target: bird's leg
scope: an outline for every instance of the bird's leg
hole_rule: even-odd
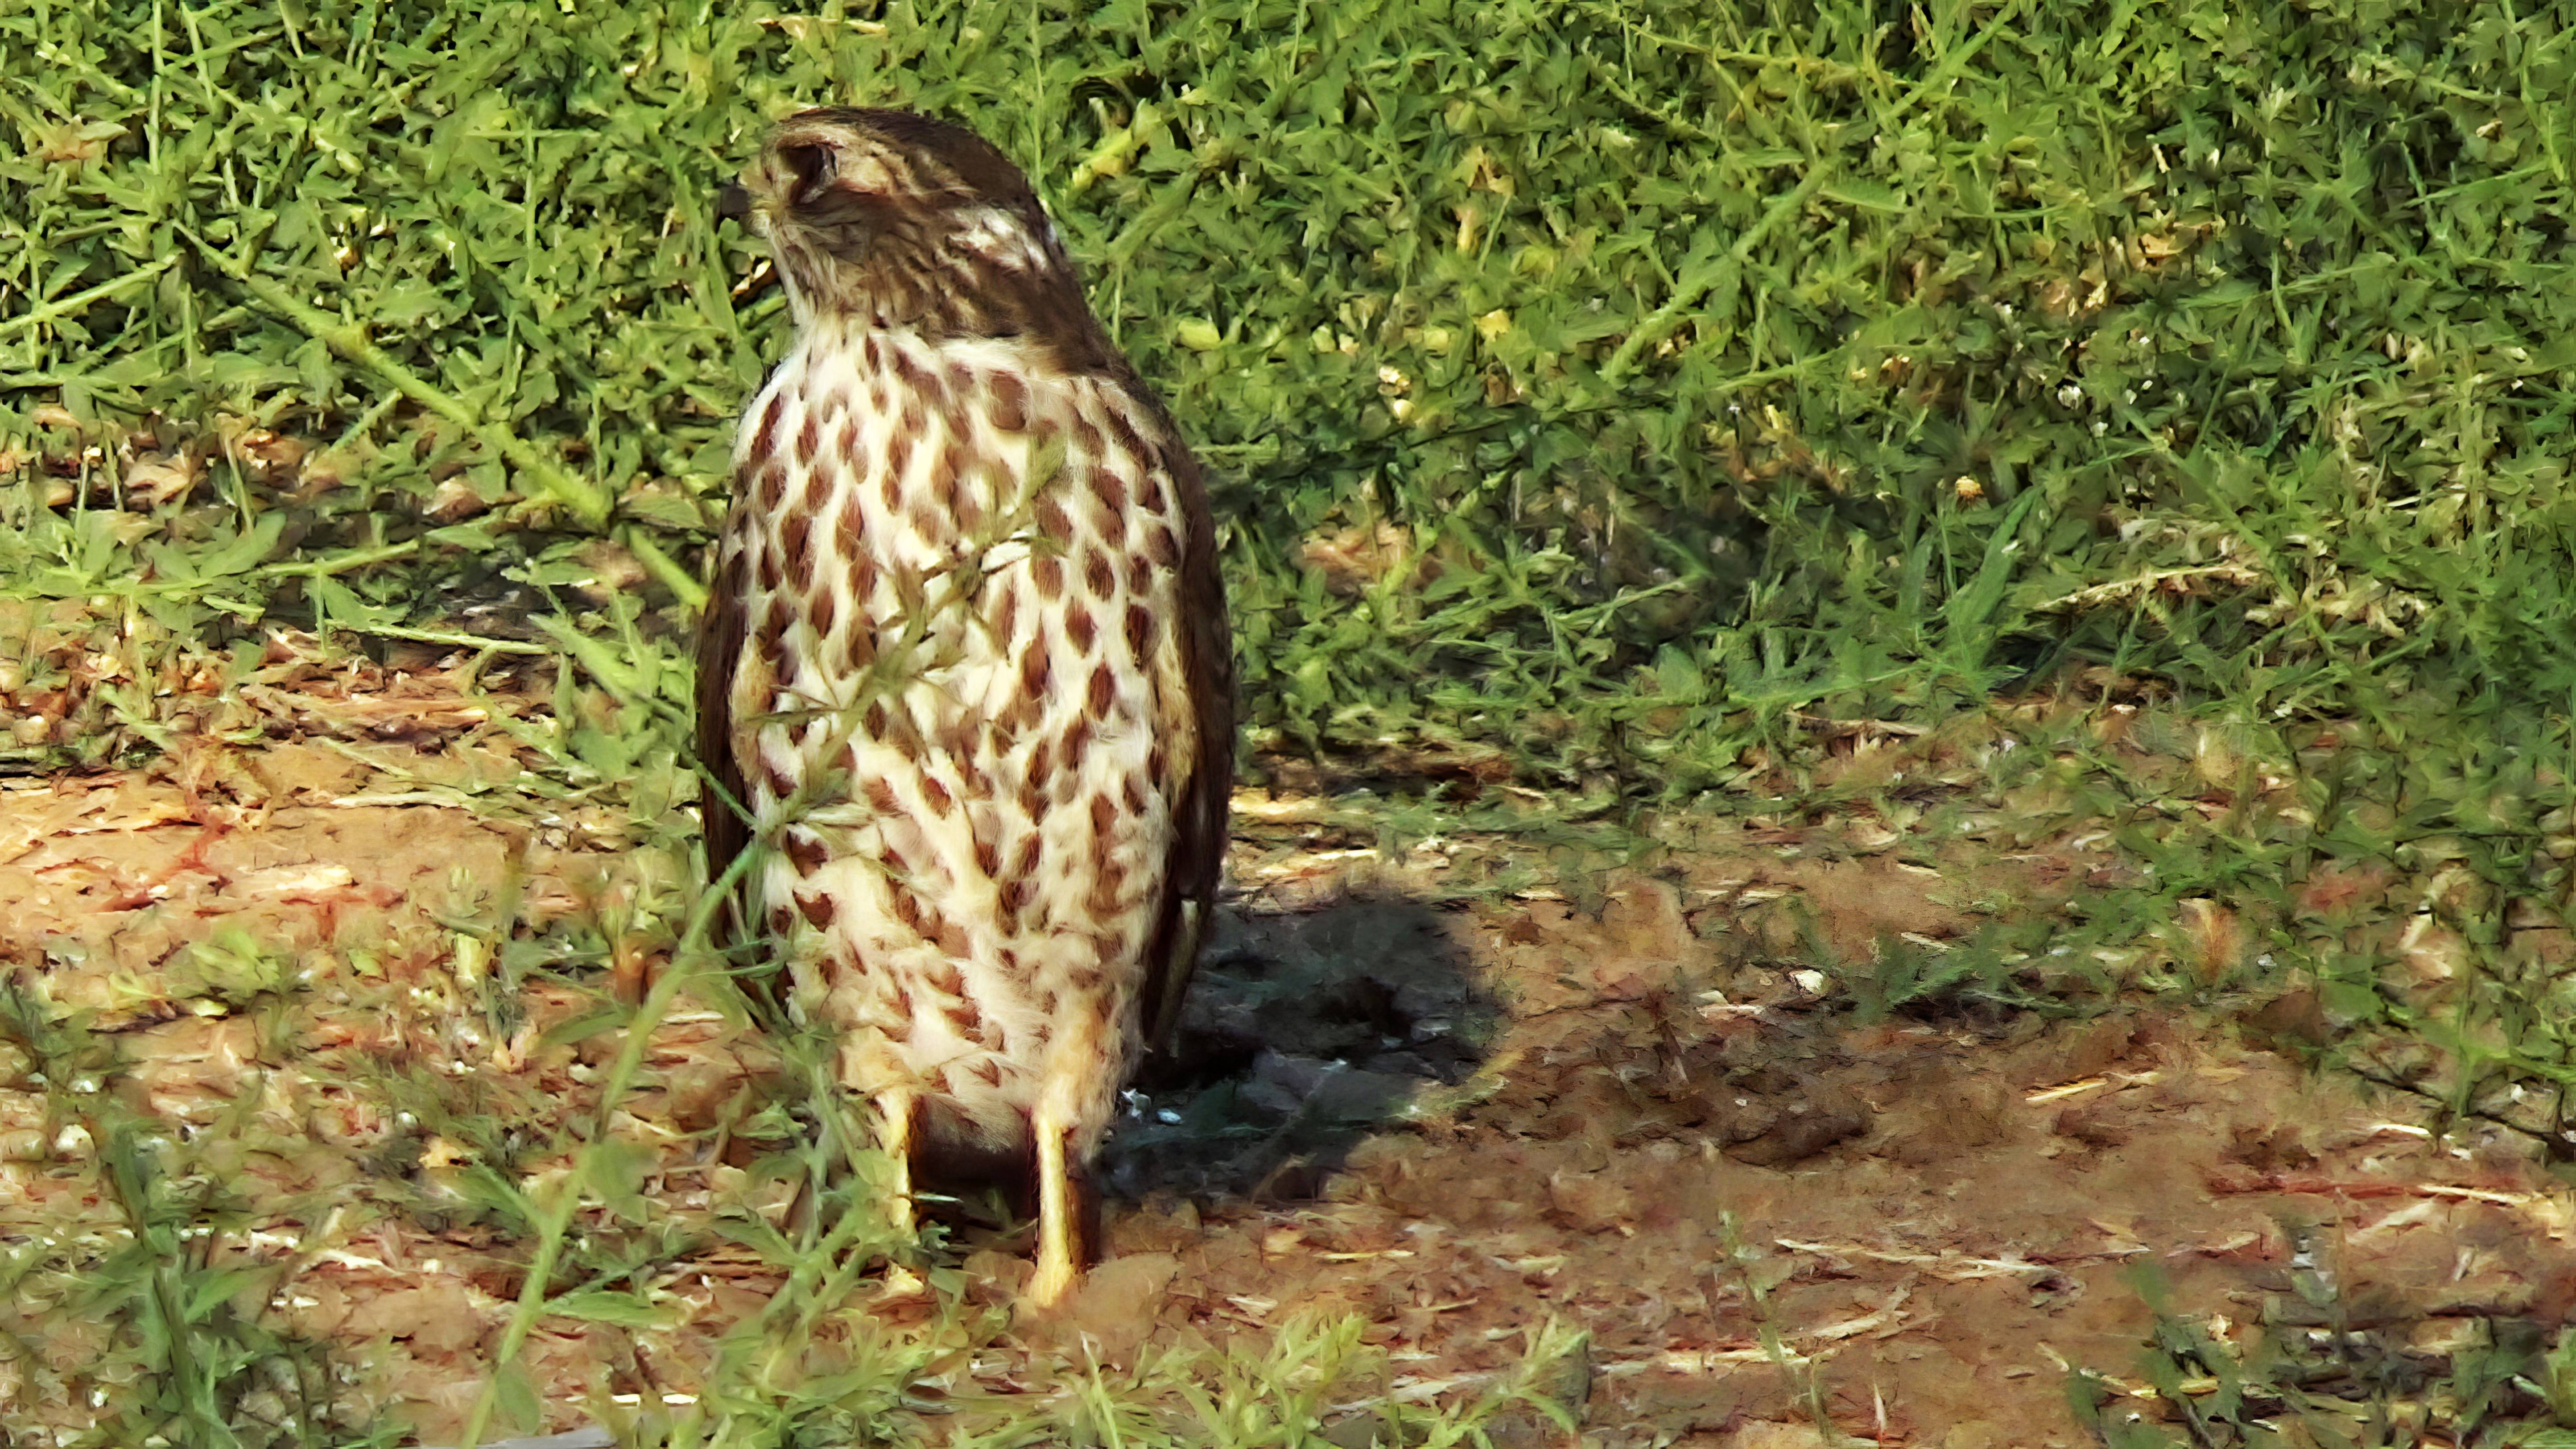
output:
[[[910,1238],[917,1232],[911,1169],[911,1153],[915,1122],[917,1094],[909,1088],[889,1088],[878,1093],[874,1100],[883,1118],[880,1128],[880,1144],[892,1159],[893,1176],[890,1213],[896,1232]]]
[[[1053,1307],[1078,1280],[1080,1235],[1076,1214],[1076,1186],[1069,1171],[1065,1150],[1070,1124],[1043,1106],[1033,1117],[1039,1196],[1039,1244],[1036,1273],[1028,1294],[1038,1308]]]

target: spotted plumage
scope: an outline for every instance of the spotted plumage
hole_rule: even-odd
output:
[[[842,1029],[841,1078],[878,1102],[899,1161],[941,1144],[1027,1156],[1037,1176],[1042,1238],[1035,1297],[1052,1300],[1076,1277],[1082,1174],[1144,1045],[1168,1023],[1186,981],[1222,859],[1232,743],[1231,668],[1209,516],[1196,464],[1162,409],[1091,316],[1061,241],[1017,168],[969,131],[900,112],[818,109],[788,119],[743,179],[749,217],[770,239],[798,326],[794,349],[746,411],[735,460],[735,498],[701,641],[699,709],[711,871],[763,839],[742,883],[746,922],[778,943],[797,1007]]]

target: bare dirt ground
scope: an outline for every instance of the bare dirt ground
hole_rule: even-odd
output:
[[[2431,1355],[2503,1318],[2555,1322],[2576,1298],[2567,1197],[2518,1142],[2426,1133],[2416,1104],[2379,1100],[2194,1017],[2131,1010],[2079,1021],[1950,1012],[1861,1023],[1810,961],[1861,962],[1892,940],[1936,951],[1994,909],[2036,910],[2120,865],[2065,842],[1920,840],[1874,825],[1701,829],[1621,871],[1509,884],[1527,854],[1505,841],[1431,841],[1389,856],[1330,798],[1248,790],[1240,801],[1235,898],[1174,1057],[1146,1087],[1108,1160],[1110,1261],[1066,1314],[925,1358],[924,1395],[1027,1392],[1034,1358],[1127,1363],[1163,1345],[1264,1335],[1306,1313],[1357,1314],[1389,1356],[1379,1392],[1414,1401],[1469,1391],[1516,1361],[1551,1317],[1591,1335],[1561,1381],[1588,1444],[1820,1444],[1819,1410],[1841,1435],[1954,1449],[2087,1442],[2066,1404],[2069,1366],[2123,1378],[2153,1325],[2137,1269],[2159,1272],[2170,1309],[2224,1340],[2317,1319],[2315,1277],[2336,1283],[2335,1312]],[[175,1132],[224,1199],[219,1261],[258,1267],[265,1313],[352,1365],[358,1415],[401,1414],[432,1444],[455,1433],[522,1283],[525,1246],[490,1208],[495,1179],[541,1190],[619,1043],[602,1003],[633,998],[670,944],[638,903],[673,883],[608,799],[535,802],[503,790],[525,762],[456,680],[360,669],[305,688],[306,742],[184,748],[138,770],[9,782],[0,793],[0,954],[62,1014],[81,1012],[97,1071],[69,1084],[13,1060],[0,1084],[0,1241],[57,1245],[117,1222],[92,1161],[112,1120]],[[777,1059],[747,1023],[693,1001],[659,1026],[640,1089],[610,1120],[650,1160],[636,1201],[595,1216],[594,1243],[647,1242],[656,1324],[544,1320],[524,1350],[557,1429],[585,1421],[590,1395],[630,1403],[693,1392],[708,1344],[778,1287],[778,1270],[714,1228],[728,1214],[778,1219],[793,1188],[758,1170]],[[0,1366],[23,1426],[72,1426],[103,1329],[66,1311],[76,1292],[28,1278],[4,1317],[44,1362]],[[1026,1265],[997,1234],[968,1227],[947,1254],[971,1300],[1003,1312]],[[1531,1415],[1500,1426],[1497,1443],[1566,1442]],[[878,1315],[918,1328],[927,1302],[890,1287]],[[533,972],[529,952],[581,965]]]

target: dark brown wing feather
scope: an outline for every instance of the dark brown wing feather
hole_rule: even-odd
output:
[[[717,883],[751,842],[751,828],[746,816],[746,785],[733,747],[729,697],[748,632],[741,561],[738,552],[721,568],[701,618],[697,643],[696,710],[696,748],[702,777],[701,810],[708,882]],[[741,946],[750,936],[747,908],[749,882],[740,882],[713,922],[713,941],[721,950]]]
[[[1230,629],[1218,571],[1213,521],[1198,466],[1140,382],[1130,387],[1148,401],[1167,443],[1164,461],[1172,477],[1185,523],[1177,622],[1197,740],[1195,763],[1175,805],[1176,840],[1146,954],[1142,999],[1145,1009],[1146,1044],[1157,1051],[1167,1047],[1203,938],[1210,924],[1230,836],[1228,821],[1235,740],[1234,669]]]

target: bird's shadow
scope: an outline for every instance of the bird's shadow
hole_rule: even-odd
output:
[[[1224,911],[1192,985],[1173,1042],[1147,1060],[1097,1163],[1098,1183],[1110,1196],[1132,1200],[1162,1195],[1293,1200],[1314,1196],[1360,1141],[1401,1121],[1425,1093],[1463,1082],[1480,1064],[1503,1016],[1437,909],[1409,898],[1375,894],[1293,914]]]

